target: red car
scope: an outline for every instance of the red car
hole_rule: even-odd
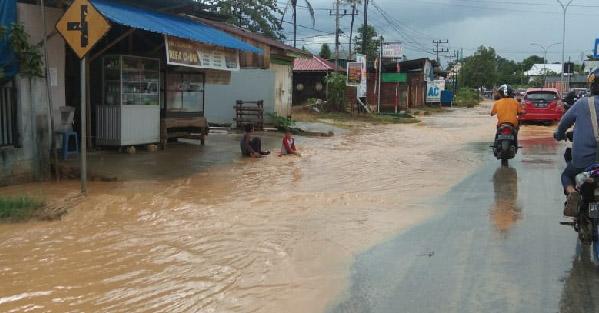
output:
[[[526,94],[522,100],[521,104],[525,112],[524,114],[519,116],[519,120],[522,122],[558,122],[564,113],[564,109],[559,91],[555,88],[528,88]]]

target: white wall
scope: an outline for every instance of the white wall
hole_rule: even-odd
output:
[[[274,99],[275,93],[274,88],[275,74],[272,70],[252,69],[242,69],[237,72],[232,72],[230,85],[219,85],[206,83],[205,92],[205,115],[208,121],[212,123],[234,123],[235,113],[234,107],[237,100],[250,101],[264,100],[264,104],[265,114],[274,112]]]
[[[54,110],[55,121],[59,122],[60,115],[57,108],[65,105],[65,44],[63,39],[55,30],[55,26],[57,22],[62,15],[64,11],[54,8],[46,8],[46,26],[48,34],[53,34],[48,40],[48,61],[50,69],[56,73],[56,80],[52,81],[55,83],[51,88],[51,93]],[[30,36],[31,42],[36,44],[42,41],[44,34],[43,21],[41,13],[41,7],[37,5],[33,5],[17,3],[17,20],[25,25],[25,30]],[[46,88],[42,91],[46,94]]]
[[[2,184],[32,179],[42,179],[47,177],[51,134],[48,95],[45,78],[29,78],[18,75],[15,80],[15,85],[17,89],[17,120],[20,143],[20,148],[5,148],[1,151],[0,178]],[[55,120],[59,123],[60,114],[58,108],[65,105],[65,46],[62,37],[55,32],[54,26],[63,13],[60,9],[46,8],[46,21],[48,33],[55,33],[48,39],[48,59],[50,68],[55,69],[56,76],[53,81],[54,85],[50,89],[53,104]],[[41,6],[17,3],[17,21],[23,24],[26,32],[30,35],[30,44],[39,44],[44,37]]]

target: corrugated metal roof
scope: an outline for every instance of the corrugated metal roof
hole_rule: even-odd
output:
[[[93,5],[101,12],[103,16],[113,22],[134,28],[141,29],[152,32],[169,35],[202,43],[261,54],[262,50],[213,27],[197,21],[193,21],[187,18],[139,8],[112,1],[100,0],[92,0]]]
[[[335,64],[317,56],[313,56],[312,58],[298,58],[294,59],[293,71],[300,72],[329,72],[335,70]],[[341,68],[337,67],[337,71],[345,71]]]

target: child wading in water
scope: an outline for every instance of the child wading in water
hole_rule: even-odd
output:
[[[279,156],[288,155],[294,155],[301,156],[301,154],[300,154],[295,146],[294,138],[293,137],[290,129],[286,129],[285,132],[282,142],[281,152],[280,152]]]
[[[265,156],[270,154],[270,151],[262,151],[262,146],[260,137],[252,137],[254,130],[253,125],[249,124],[245,126],[245,131],[243,137],[241,138],[240,145],[242,155],[247,157],[258,158]]]

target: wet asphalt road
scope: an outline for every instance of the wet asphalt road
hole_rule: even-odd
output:
[[[485,160],[484,165],[435,203],[444,210],[441,215],[365,252],[357,257],[352,268],[351,285],[342,298],[330,309],[329,313],[347,313],[480,312],[599,312],[599,267],[591,263],[584,249],[577,244],[576,234],[572,228],[560,225],[563,196],[560,192],[559,175],[564,166],[562,156],[564,147],[547,138],[527,139],[522,135],[522,149],[516,159],[511,161],[509,168],[501,168],[499,162],[493,159],[487,143],[473,145]]]

